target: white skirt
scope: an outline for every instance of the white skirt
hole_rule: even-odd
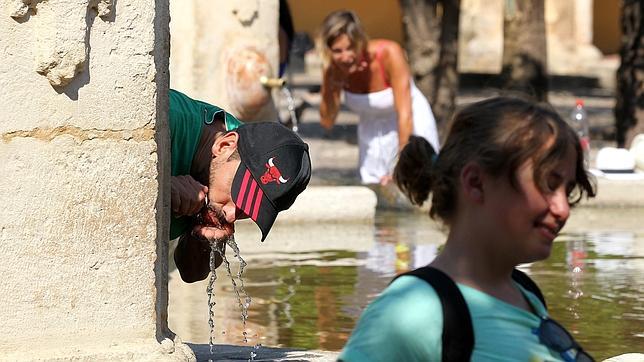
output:
[[[390,87],[381,91],[364,94],[353,93],[345,91],[345,103],[353,111],[359,114],[360,118],[358,129],[359,153],[359,172],[362,183],[367,184],[379,183],[383,176],[391,175],[397,161],[399,148],[397,113],[394,106],[393,91]],[[413,123],[412,134],[426,139],[438,153],[439,143],[436,122],[428,102],[422,93],[412,82],[411,87]]]

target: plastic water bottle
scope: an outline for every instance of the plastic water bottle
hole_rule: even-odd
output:
[[[572,128],[576,131],[578,136],[580,140],[580,145],[582,150],[584,154],[584,159],[587,167],[590,161],[590,147],[589,126],[588,117],[586,112],[584,108],[584,101],[581,99],[577,99],[575,107],[571,114],[571,124]]]

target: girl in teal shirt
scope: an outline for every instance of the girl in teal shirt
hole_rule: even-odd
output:
[[[455,116],[441,153],[437,155],[428,142],[413,136],[402,151],[394,172],[394,180],[413,203],[420,205],[432,194],[430,217],[443,221],[449,230],[445,247],[430,266],[444,273],[455,282],[469,309],[474,337],[471,360],[520,361],[593,361],[561,326],[549,319],[546,308],[537,296],[514,281],[511,276],[516,265],[545,259],[550,255],[553,241],[568,219],[571,207],[584,196],[594,197],[595,189],[586,171],[578,137],[554,110],[513,98],[499,97],[478,102],[466,107]],[[394,281],[364,312],[339,358],[343,361],[443,361],[443,318],[441,301],[431,284],[413,276],[402,276]]]

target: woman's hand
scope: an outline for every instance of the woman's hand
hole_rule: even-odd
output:
[[[334,120],[330,118],[321,118],[320,121],[320,125],[327,131],[331,131],[334,125]]]
[[[385,186],[392,182],[393,178],[391,174],[387,174],[389,175],[385,175],[380,178],[380,184],[381,186]]]
[[[176,216],[195,215],[204,205],[205,199],[208,191],[208,187],[201,184],[189,175],[183,175],[179,176],[171,176],[171,209]]]

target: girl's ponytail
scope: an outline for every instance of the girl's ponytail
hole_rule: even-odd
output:
[[[432,167],[436,159],[437,155],[428,141],[421,137],[411,135],[409,140],[400,153],[399,159],[394,169],[393,177],[395,182],[403,193],[406,195],[413,204],[420,206],[427,200],[432,187],[431,173]]]

